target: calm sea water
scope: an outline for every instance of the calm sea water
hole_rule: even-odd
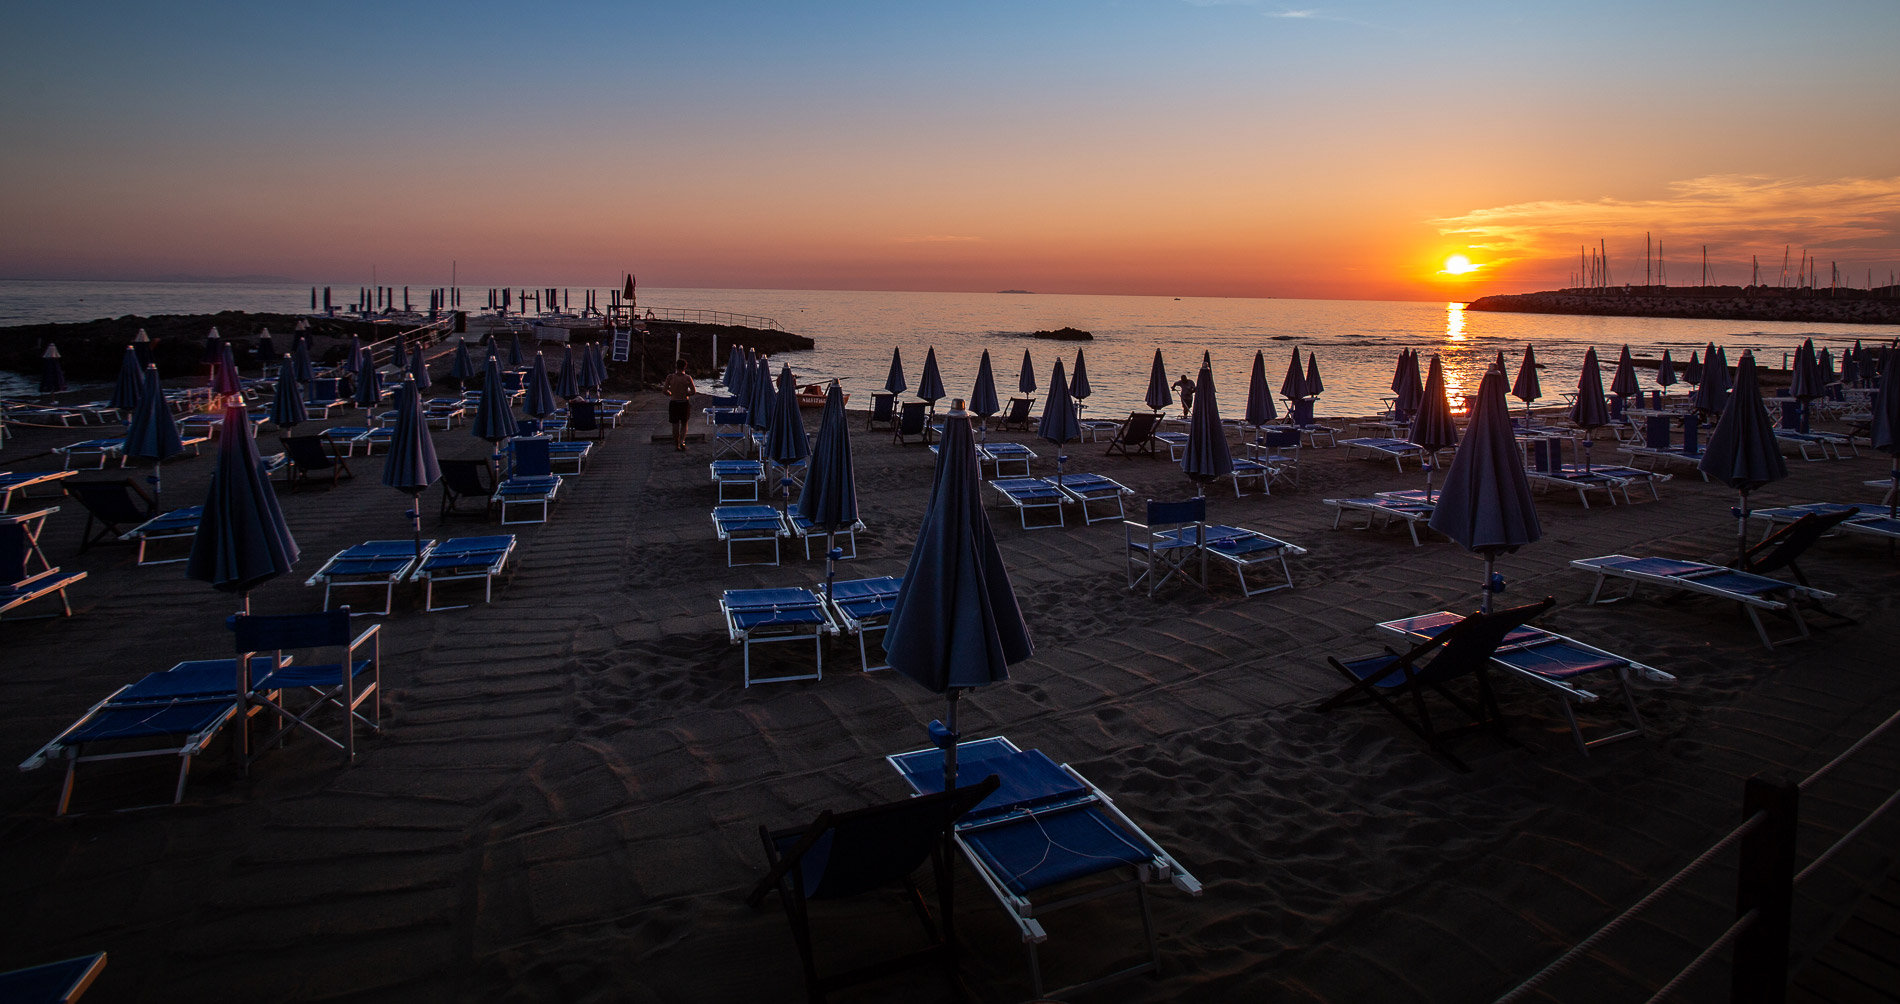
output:
[[[1398,349],[1409,347],[1442,356],[1454,404],[1461,389],[1474,388],[1485,367],[1502,350],[1513,373],[1525,345],[1535,344],[1547,403],[1575,386],[1586,348],[1598,348],[1606,384],[1620,348],[1627,343],[1637,355],[1657,356],[1666,348],[1681,362],[1710,341],[1725,346],[1732,360],[1752,348],[1764,364],[1776,366],[1807,337],[1833,348],[1900,337],[1900,326],[1816,325],[1466,312],[1458,303],[947,293],[649,288],[640,290],[641,306],[713,309],[774,317],[788,330],[815,338],[817,349],[784,355],[801,382],[838,377],[848,391],[862,395],[882,386],[893,347],[901,349],[910,385],[917,385],[926,351],[934,345],[946,387],[952,397],[969,395],[982,351],[990,351],[1000,396],[1014,392],[1027,349],[1041,394],[1058,356],[1072,373],[1078,346],[1086,353],[1093,414],[1119,413],[1141,407],[1153,353],[1160,348],[1171,380],[1197,369],[1203,351],[1211,355],[1222,412],[1235,416],[1243,409],[1254,352],[1265,352],[1270,387],[1277,392],[1294,346],[1317,353],[1326,388],[1318,409],[1320,415],[1362,415],[1378,410],[1388,390]],[[192,283],[43,282],[0,280],[0,325],[159,313],[193,313],[232,309],[296,313],[309,308],[310,286]],[[1026,332],[1063,326],[1092,331],[1092,343],[1062,343],[1025,338]],[[464,303],[485,302],[485,290],[464,287]],[[702,342],[684,348],[703,360],[711,347]],[[413,298],[426,301],[425,288],[415,286]],[[1637,371],[1647,388],[1654,371]],[[573,288],[571,302],[582,302],[583,290]]]

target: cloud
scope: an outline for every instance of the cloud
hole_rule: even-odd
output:
[[[1774,244],[1792,245],[1828,259],[1891,261],[1900,257],[1900,177],[1817,180],[1746,175],[1712,175],[1669,183],[1665,196],[1654,199],[1543,200],[1480,209],[1430,222],[1445,236],[1458,239],[1483,252],[1493,265],[1535,260],[1574,261],[1579,244],[1594,246],[1600,238],[1621,243],[1649,232],[1675,248],[1709,246],[1713,255],[1746,261],[1749,254],[1768,255]]]
[[[916,236],[900,236],[891,239],[899,243],[962,243],[979,242],[983,238],[972,236],[942,235],[918,235]]]
[[[1330,13],[1318,7],[1308,9],[1285,9],[1263,12],[1264,16],[1285,20],[1322,21],[1339,23],[1390,31],[1395,29],[1356,18]]]

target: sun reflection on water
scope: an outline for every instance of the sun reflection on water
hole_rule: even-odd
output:
[[[1461,342],[1466,340],[1465,329],[1465,304],[1461,302],[1448,302],[1446,306],[1446,337],[1448,341]]]

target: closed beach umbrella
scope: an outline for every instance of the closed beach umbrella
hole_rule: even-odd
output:
[[[523,364],[524,356],[519,335],[512,335],[508,355],[508,365],[510,369],[519,369]]]
[[[1308,365],[1305,382],[1306,396],[1310,398],[1316,398],[1324,392],[1324,385],[1318,368],[1316,352],[1309,352],[1308,359]]]
[[[382,382],[379,368],[374,364],[373,353],[366,351],[359,356],[359,366],[357,372],[357,381],[354,398],[355,403],[366,410],[375,408],[380,402],[382,394]]]
[[[939,370],[933,347],[928,349],[916,394],[919,398],[929,402],[933,412],[936,401],[947,395]]]
[[[826,533],[827,592],[833,571],[832,535],[857,523],[858,511],[853,460],[841,389],[834,379],[828,388],[815,443],[808,462],[807,479],[797,505],[798,514]]]
[[[1251,372],[1245,415],[1245,423],[1258,428],[1274,420],[1277,416],[1272,394],[1267,379],[1263,351],[1257,349]]]
[[[1155,352],[1151,368],[1151,372],[1144,400],[1145,404],[1153,411],[1160,412],[1172,404],[1173,399],[1161,352],[1158,347]]]
[[[1181,462],[1182,469],[1189,478],[1199,483],[1211,482],[1230,475],[1233,470],[1231,453],[1220,418],[1211,366],[1204,362],[1198,374],[1188,432],[1188,438]]]
[[[142,384],[142,369],[134,346],[129,343],[122,357],[120,370],[107,406],[119,411],[122,415],[129,416],[138,403]]]
[[[426,392],[434,385],[429,373],[429,367],[423,346],[419,342],[412,349],[408,363],[408,373],[413,380],[418,393]]]
[[[1494,365],[1498,372],[1502,374],[1507,372],[1508,368],[1506,358],[1504,353],[1501,349],[1497,352]]]
[[[1790,395],[1800,402],[1799,432],[1809,432],[1809,401],[1824,394],[1825,385],[1811,339],[1806,339],[1795,353],[1791,365]]]
[[[494,355],[486,359],[484,379],[471,432],[474,436],[495,444],[516,434],[516,424],[509,402],[502,389],[499,360]]]
[[[908,387],[903,369],[900,349],[894,347],[884,389],[893,395],[898,395],[904,393]]]
[[[218,456],[186,565],[186,577],[211,584],[216,590],[239,593],[241,609],[248,613],[248,591],[290,570],[300,553],[285,520],[268,477],[265,473],[243,404],[233,401],[224,408]]]
[[[1510,422],[1502,373],[1485,373],[1469,423],[1437,499],[1429,526],[1484,558],[1485,568],[1482,610],[1490,613],[1493,593],[1502,590],[1502,582],[1494,574],[1495,557],[1541,538],[1542,534],[1526,473]]]
[[[1531,404],[1541,397],[1541,388],[1533,346],[1527,345],[1511,394],[1526,404],[1526,426],[1529,427],[1531,420]]]
[[[298,382],[307,386],[314,382],[315,377],[313,361],[310,354],[308,339],[300,338],[294,343],[291,355],[293,361],[294,373]]]
[[[584,359],[583,373],[581,382],[583,390],[592,391],[598,396],[598,392],[607,379],[606,363],[602,345],[598,342],[588,343]]]
[[[735,342],[730,346],[726,363],[721,376],[721,381],[725,386],[728,396],[737,396],[737,385],[742,379],[743,354],[740,346]]]
[[[214,367],[220,364],[222,360],[223,339],[215,326],[210,329],[200,360],[202,364]]]
[[[273,337],[267,328],[261,331],[254,350],[257,359],[261,367],[267,368],[270,363],[278,358],[278,354],[275,349]]]
[[[1401,419],[1407,421],[1416,414],[1424,399],[1424,383],[1420,376],[1418,365],[1418,353],[1414,350],[1408,350],[1405,354],[1399,375],[1399,386],[1395,392],[1395,408]]]
[[[1398,356],[1390,386],[1395,395],[1399,393],[1405,382],[1408,361],[1411,357],[1412,351],[1408,348],[1402,348]],[[1415,363],[1412,368],[1415,370]]]
[[[1711,342],[1704,354],[1704,362],[1695,394],[1691,397],[1691,407],[1711,415],[1719,415],[1725,408],[1729,388],[1725,360]]]
[[[477,371],[467,346],[466,338],[458,338],[456,350],[452,358],[451,374],[459,387],[467,387],[474,377]]]
[[[69,387],[61,363],[61,356],[56,346],[49,343],[42,355],[42,372],[39,387],[40,393],[48,395],[63,392]]]
[[[571,343],[564,347],[563,358],[554,389],[555,393],[563,399],[571,400],[579,396],[581,387],[580,375]]]
[[[345,365],[350,372],[355,373],[361,370],[363,363],[364,349],[360,337],[352,334],[345,361]]]
[[[970,399],[969,408],[975,415],[985,420],[984,427],[987,432],[987,418],[995,414],[1001,407],[995,384],[989,351],[984,350],[981,356],[977,375]]]
[[[1030,352],[1026,348],[1021,368],[1019,372],[1018,389],[1020,393],[1027,395],[1035,392],[1037,388],[1037,383],[1034,375]]]
[[[554,414],[558,408],[549,380],[545,359],[543,353],[537,352],[532,366],[527,378],[523,406],[525,413],[536,419],[545,419]]]
[[[1291,402],[1297,402],[1309,396],[1306,387],[1305,371],[1302,366],[1299,349],[1295,347],[1292,351],[1291,360],[1280,390],[1281,396]]]
[[[410,496],[411,508],[406,514],[412,521],[416,556],[421,555],[419,495],[441,477],[435,447],[423,416],[419,393],[412,378],[406,378],[396,392],[396,421],[382,475],[382,483]]]
[[[1634,370],[1633,358],[1626,343],[1622,348],[1620,356],[1609,387],[1609,392],[1613,395],[1626,399],[1639,393],[1640,389]]]
[[[765,454],[783,469],[809,457],[810,449],[803,424],[798,401],[798,388],[788,363],[781,367],[774,404],[776,410],[769,428],[765,446]],[[785,489],[789,496],[789,483]]]
[[[1057,457],[1057,483],[1061,484],[1064,460],[1061,451],[1063,443],[1080,440],[1080,428],[1063,363],[1059,358],[1054,365],[1049,392],[1038,428],[1038,436],[1056,445]]]
[[[1697,386],[1701,383],[1703,367],[1697,352],[1692,351],[1690,359],[1685,365],[1681,374],[1683,381],[1693,386]]]
[[[151,353],[149,337],[145,329],[141,328],[136,332],[132,345],[138,357],[141,373],[145,366],[154,364]]]
[[[776,399],[769,362],[763,358],[755,358],[751,364],[747,379],[748,407],[748,425],[760,430],[768,430],[774,418]]]
[[[1817,363],[1823,386],[1836,380],[1835,361],[1830,349],[1824,347],[1818,352]]]
[[[221,346],[221,361],[213,372],[212,389],[215,394],[222,396],[235,396],[241,394],[242,385],[232,346],[226,343]]]
[[[1584,471],[1590,471],[1590,456],[1594,429],[1610,424],[1611,420],[1604,399],[1602,380],[1594,347],[1587,350],[1580,375],[1576,399],[1570,410],[1569,416],[1573,424],[1584,430],[1583,446],[1584,450]]]
[[[1083,401],[1092,394],[1092,388],[1087,376],[1084,353],[1083,349],[1078,349],[1074,368],[1070,381],[1070,394],[1078,402]]]
[[[292,356],[286,355],[281,362],[269,415],[271,422],[285,435],[310,417],[296,379]]]
[[[1679,382],[1679,380],[1670,351],[1665,348],[1661,358],[1655,380],[1658,386],[1666,389]]]
[[[1872,411],[1870,442],[1874,449],[1890,456],[1890,474],[1893,484],[1890,496],[1890,518],[1896,516],[1896,506],[1900,506],[1900,366],[1892,365],[1891,361],[1880,374],[1879,382],[1871,403]]]
[[[1008,665],[1030,657],[1035,652],[981,499],[982,480],[968,411],[955,407],[947,417],[929,502],[884,636],[889,662],[900,674],[947,698],[944,775],[946,790],[956,787],[957,703],[962,691],[1008,679]]]
[[[1435,354],[1432,358],[1420,405],[1412,421],[1409,440],[1423,449],[1422,460],[1426,475],[1426,491],[1428,502],[1432,495],[1432,476],[1438,450],[1455,446],[1458,442],[1458,432],[1448,399],[1440,356]]]
[[[1728,485],[1740,493],[1740,518],[1738,524],[1738,557],[1746,555],[1749,494],[1755,489],[1786,477],[1788,472],[1775,437],[1773,425],[1762,403],[1753,355],[1745,351],[1739,362],[1733,392],[1708,440],[1698,467],[1705,475]]]
[[[127,427],[123,456],[129,460],[153,460],[155,465],[150,480],[154,487],[155,505],[162,499],[162,461],[183,451],[184,447],[169,405],[163,393],[156,368],[148,365],[144,374],[144,385],[139,402]]]

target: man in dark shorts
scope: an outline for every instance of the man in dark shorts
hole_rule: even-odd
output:
[[[676,360],[675,371],[667,375],[662,384],[662,389],[669,399],[668,408],[676,451],[684,452],[686,448],[685,441],[686,429],[689,419],[691,397],[696,393],[695,383],[688,373],[685,359]]]
[[[1181,405],[1183,419],[1189,418],[1192,406],[1193,399],[1197,390],[1196,382],[1184,372],[1180,379],[1172,386],[1177,391]]]

